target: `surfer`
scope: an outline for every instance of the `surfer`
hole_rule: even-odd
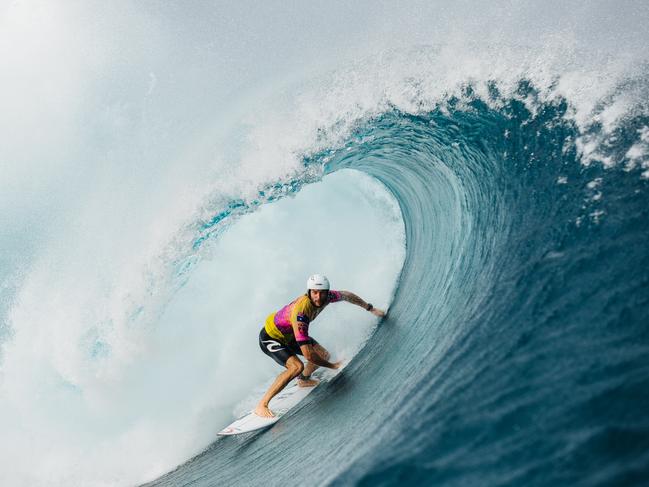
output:
[[[329,362],[330,354],[326,349],[310,336],[308,332],[310,324],[328,304],[341,301],[346,301],[364,308],[378,317],[384,317],[385,313],[351,292],[330,290],[330,284],[325,276],[316,274],[307,279],[307,293],[299,297],[275,313],[269,315],[259,334],[259,343],[261,350],[287,369],[279,375],[259,402],[254,411],[260,417],[273,417],[274,415],[268,407],[270,400],[276,395],[293,379],[298,377],[298,386],[303,387],[313,387],[319,382],[310,375],[320,366],[335,369],[340,368],[341,362]],[[307,361],[306,367],[296,355],[302,355]]]

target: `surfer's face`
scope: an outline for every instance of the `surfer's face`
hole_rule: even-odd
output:
[[[318,307],[322,306],[325,302],[327,298],[328,294],[328,290],[311,290],[309,291],[310,295],[310,298],[313,303],[316,307]]]

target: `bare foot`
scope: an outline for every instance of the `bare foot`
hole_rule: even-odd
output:
[[[341,360],[334,363],[332,369],[335,370],[340,369],[342,366],[344,361],[342,360]]]
[[[307,380],[299,379],[297,381],[299,387],[313,387],[319,384],[319,380],[311,378]]]
[[[255,408],[254,413],[257,415],[261,417],[272,418],[276,416],[270,410],[267,406],[265,406],[260,404]]]

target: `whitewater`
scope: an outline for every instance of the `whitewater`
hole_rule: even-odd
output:
[[[75,3],[31,1],[0,4],[0,483],[4,485],[563,485],[645,485],[649,480],[649,118],[648,7],[642,2],[498,2],[488,4],[419,2],[237,3],[199,2]],[[390,313],[382,320],[346,303],[331,305],[312,326],[312,335],[348,365],[266,433],[217,439],[216,433],[256,401],[281,369],[258,349],[257,335],[265,317],[302,293],[307,276],[317,272]]]

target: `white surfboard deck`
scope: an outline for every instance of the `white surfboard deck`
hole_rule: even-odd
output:
[[[318,386],[308,387],[299,387],[296,382],[289,385],[270,401],[269,408],[275,413],[275,417],[269,418],[264,418],[257,415],[253,412],[247,413],[219,432],[218,435],[236,435],[251,432],[272,426],[275,423],[287,412],[313,391]]]

